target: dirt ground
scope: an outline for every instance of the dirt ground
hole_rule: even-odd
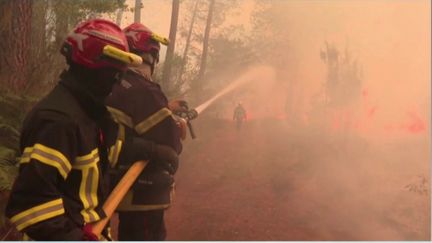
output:
[[[257,241],[296,240],[384,240],[431,240],[430,205],[430,142],[427,135],[409,136],[402,140],[383,140],[373,142],[357,136],[332,135],[315,129],[289,127],[285,121],[270,120],[250,121],[237,132],[233,123],[229,121],[200,119],[194,122],[198,138],[194,140],[188,139],[184,145],[184,151],[181,156],[181,166],[176,177],[176,189],[175,202],[167,212],[168,240],[176,241],[239,240]],[[116,218],[113,222],[113,234],[116,239]],[[13,239],[17,237],[12,234],[6,239]]]
[[[168,240],[194,241],[199,240],[366,240],[430,240],[430,215],[429,170],[430,156],[428,139],[423,137],[394,142],[374,144],[354,136],[328,136],[305,129],[290,129],[284,121],[250,121],[240,131],[236,131],[233,124],[228,121],[195,121],[198,139],[186,141],[181,159],[181,166],[176,178],[176,193],[174,205],[167,211]]]

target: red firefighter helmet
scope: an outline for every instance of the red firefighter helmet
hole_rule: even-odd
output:
[[[160,48],[160,43],[167,45],[169,43],[168,39],[160,36],[151,31],[151,30],[142,24],[138,23],[133,23],[124,29],[123,31],[125,34],[131,50],[135,53],[139,54],[146,53],[150,53],[158,56]]]
[[[121,53],[123,56],[134,55],[127,52],[129,51],[126,38],[120,27],[113,23],[113,22],[101,19],[92,19],[79,24],[67,37],[60,52],[67,58],[67,60],[91,69],[110,67],[122,70],[127,69],[127,59],[117,58],[116,56],[108,55],[104,55],[107,50],[107,46],[109,51],[115,50],[116,53]]]

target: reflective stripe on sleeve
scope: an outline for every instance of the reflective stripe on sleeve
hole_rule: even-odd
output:
[[[110,164],[111,167],[115,167],[118,161],[119,155],[120,154],[123,143],[123,141],[119,140],[117,140],[115,144],[109,149],[109,155],[108,157]]]
[[[146,132],[154,126],[156,125],[167,117],[168,117],[173,114],[172,113],[168,108],[163,108],[153,114],[149,117],[141,122],[135,126],[135,131],[140,135],[144,134]]]
[[[125,139],[125,129],[124,125],[120,123],[119,125],[118,123],[118,130],[117,139],[114,145],[110,147],[108,157],[110,165],[113,168],[117,164],[119,156],[120,153],[122,148],[123,142]]]
[[[82,169],[94,166],[99,160],[99,156],[98,149],[96,148],[89,153],[89,154],[81,156],[75,158],[75,162],[72,167],[75,169]]]
[[[60,198],[34,207],[24,211],[16,215],[11,218],[11,222],[15,224],[18,230],[20,231],[29,226],[42,221],[64,214],[65,211],[63,206],[63,202],[61,198]]]
[[[97,191],[98,189],[99,173],[97,165],[93,166],[82,170],[82,179],[80,187],[79,194],[81,201],[83,205],[83,210],[81,210],[81,214],[83,217],[85,222],[87,223],[96,221],[100,219],[100,216],[96,213],[95,209],[99,202],[98,203]]]
[[[42,163],[55,167],[65,180],[71,169],[71,165],[69,161],[62,153],[57,150],[48,147],[38,143],[33,146],[34,147],[29,147],[25,148],[19,163],[28,163],[32,159],[38,160]]]
[[[126,114],[120,110],[114,108],[109,106],[107,106],[107,109],[111,114],[114,120],[118,123],[120,123],[130,128],[132,128],[134,127],[132,119]]]

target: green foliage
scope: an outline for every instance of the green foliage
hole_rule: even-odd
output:
[[[23,71],[27,76],[24,89],[14,92],[18,94],[31,94],[37,93],[41,96],[55,84],[60,73],[66,66],[64,58],[59,52],[61,46],[66,36],[75,25],[84,20],[91,18],[106,18],[113,14],[118,8],[125,8],[125,0],[40,0],[36,1],[31,1],[31,27],[28,31],[31,33],[22,33],[23,36],[31,35],[31,43],[28,54],[26,54],[26,67]],[[15,16],[11,10],[9,4],[12,0],[2,0],[0,3],[0,37],[5,39],[10,37],[11,30],[12,26],[10,24]],[[6,82],[13,73],[1,67],[7,67],[3,64],[9,60],[0,58],[0,79]],[[4,91],[12,91],[11,84],[5,84],[0,87]],[[0,45],[0,52],[4,52],[6,57],[8,48],[9,47]]]
[[[200,80],[200,65],[203,53],[204,34],[208,17],[210,1],[198,1],[186,0],[181,2],[181,15],[179,21],[179,26],[177,31],[176,50],[178,53],[182,53],[182,58],[172,62],[174,88],[170,93],[174,93],[181,90],[180,94],[188,93],[192,96],[200,90],[210,90],[219,87],[227,82],[230,76],[235,76],[238,71],[245,65],[249,64],[254,57],[253,52],[248,43],[249,37],[244,28],[239,24],[234,25],[228,22],[230,17],[238,15],[241,10],[241,1],[216,1],[214,6],[213,17],[211,23],[211,29],[208,44],[208,50],[206,66],[204,74]],[[209,79],[216,74],[221,75],[219,74],[223,73],[224,78],[220,79]],[[191,39],[187,38],[191,30]],[[184,52],[186,48],[188,46],[187,53]],[[193,14],[196,8],[196,15]],[[193,19],[193,25],[191,25]]]
[[[19,95],[8,94],[2,93],[4,94],[0,94],[0,137],[5,136],[9,139],[14,139],[19,137],[19,132],[21,128],[21,124],[26,114],[31,108],[39,99],[38,97]],[[0,145],[4,145],[1,143],[0,141]]]
[[[52,0],[55,11],[62,14],[61,16],[63,21],[68,18],[73,21],[80,21],[92,15],[96,14],[109,13],[121,8],[125,7],[125,0],[57,0],[53,1]]]
[[[12,95],[2,95],[0,98],[0,191],[9,190],[16,175],[17,170],[16,163],[16,158],[19,148],[19,138],[20,134],[19,131],[26,112],[32,105],[35,101],[35,99],[27,97]]]
[[[3,213],[6,204],[8,192],[10,191],[14,180],[18,173],[17,158],[19,147],[20,128],[25,115],[32,105],[36,102],[36,98],[9,94],[2,94],[0,97],[0,209]],[[8,232],[11,226],[4,227],[6,224],[6,219],[2,213],[0,213],[0,232]]]
[[[18,168],[16,165],[15,151],[7,148],[3,147],[0,146],[0,191],[7,191],[11,189],[12,187],[13,182],[18,172]]]
[[[0,159],[4,161],[14,161],[16,157],[16,151],[13,150],[9,148],[2,146],[0,146]],[[4,162],[0,161],[0,165],[1,164]]]
[[[216,71],[222,68],[226,69],[227,68],[233,71],[239,68],[238,67],[255,61],[256,57],[255,57],[251,47],[246,44],[243,40],[237,39],[230,39],[228,34],[222,35],[212,39],[211,44],[211,54],[209,62],[209,71],[212,69]]]

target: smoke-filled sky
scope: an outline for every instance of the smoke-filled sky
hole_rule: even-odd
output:
[[[358,57],[364,68],[366,86],[377,96],[387,96],[381,98],[381,102],[394,105],[395,100],[412,103],[412,98],[421,98],[429,100],[430,82],[430,45],[431,41],[430,24],[430,1],[395,1],[381,0],[361,1],[347,0],[345,1],[290,1],[285,5],[292,8],[286,17],[289,28],[292,28],[295,47],[298,47],[303,63],[313,66],[324,67],[317,57],[317,50],[324,47],[323,40],[327,40],[336,44],[341,47],[348,45],[354,55]],[[322,73],[315,72],[316,76],[310,73],[312,79],[318,79],[322,78]]]
[[[319,57],[319,51],[325,48],[324,42],[334,43],[342,52],[347,46],[353,57],[357,59],[363,68],[364,74],[363,86],[370,106],[375,107],[377,116],[381,118],[382,126],[400,126],[391,123],[398,123],[409,122],[410,118],[408,113],[413,113],[428,124],[430,100],[431,32],[431,3],[427,0],[303,0],[275,1],[280,4],[279,16],[276,17],[280,23],[285,23],[293,51],[285,54],[294,56],[296,63],[296,68],[286,68],[291,71],[290,78],[295,79],[307,108],[310,99],[320,88],[326,77],[326,67]],[[171,1],[165,1],[143,0],[142,22],[160,34],[168,36],[170,21]],[[241,10],[232,16],[228,16],[226,25],[233,24],[243,24],[249,31],[251,27],[251,14],[256,4],[253,0],[239,1]],[[121,23],[123,27],[134,19],[130,12]],[[134,0],[128,0],[129,7],[134,5]],[[280,50],[275,50],[275,55],[283,55]],[[184,10],[180,10],[180,21]]]
[[[299,84],[302,88],[305,98],[310,97],[325,79],[326,68],[318,56],[318,51],[324,48],[324,40],[334,43],[342,52],[346,45],[350,50],[353,57],[357,57],[364,70],[364,82],[363,86],[368,96],[369,105],[376,108],[376,115],[381,127],[386,126],[402,126],[410,120],[408,113],[414,113],[420,116],[423,121],[428,123],[430,100],[431,66],[430,55],[431,34],[430,7],[430,1],[389,1],[385,0],[357,1],[352,0],[338,1],[300,1],[284,1],[284,10],[279,12],[287,14],[279,17],[286,23],[295,54],[299,64],[295,70]]]

